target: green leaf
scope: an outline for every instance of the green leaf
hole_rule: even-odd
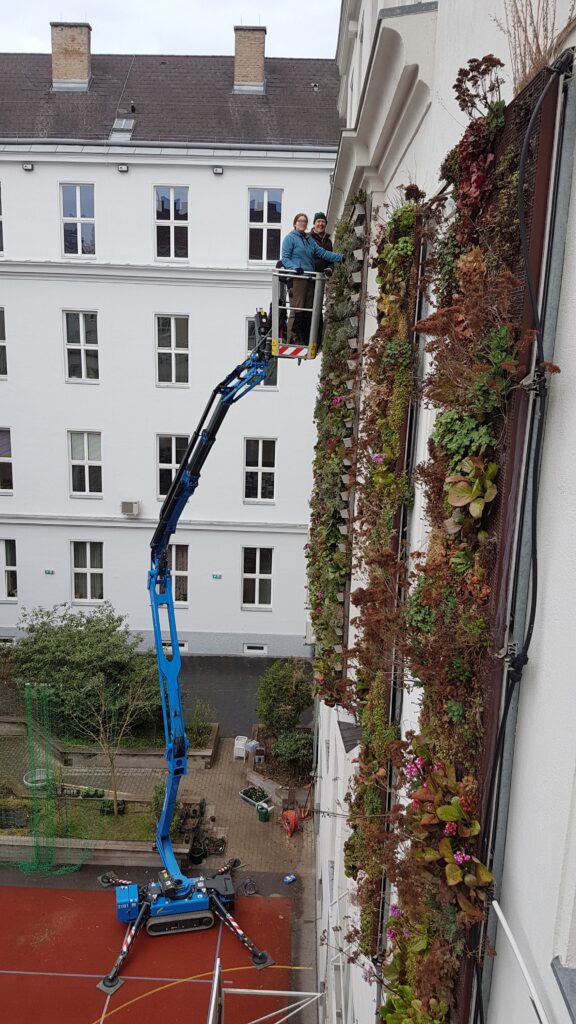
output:
[[[469,483],[463,481],[455,484],[448,490],[447,499],[450,505],[457,508],[466,506],[472,498],[472,488]]]
[[[438,861],[441,857],[439,851],[432,848],[425,848],[421,855],[424,860],[428,862]]]
[[[454,862],[446,863],[445,872],[448,885],[452,886],[459,884],[462,880],[462,871],[458,865]]]
[[[488,480],[492,481],[498,476],[499,468],[497,464],[493,462],[490,462],[487,467],[485,471],[485,475]]]
[[[445,860],[449,861],[453,861],[453,855],[452,846],[449,838],[445,837],[440,841],[438,849],[440,854]]]
[[[498,493],[496,485],[492,483],[489,483],[486,488],[484,496],[486,503],[492,502]]]
[[[470,503],[469,508],[470,515],[475,519],[480,519],[482,515],[485,506],[485,502],[484,498],[478,497]]]
[[[437,808],[436,813],[439,819],[446,822],[454,822],[462,820],[464,814],[456,797],[452,803],[443,805]]]
[[[476,862],[475,872],[476,884],[481,886],[490,884],[493,880],[493,875],[485,865],[480,862]]]

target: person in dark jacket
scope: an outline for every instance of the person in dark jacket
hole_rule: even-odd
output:
[[[312,229],[309,236],[322,248],[331,252],[333,251],[332,241],[329,234],[326,231],[327,223],[326,214],[322,212],[318,212],[314,214]],[[324,272],[331,267],[331,263],[323,258],[318,257],[314,260],[316,272]]]
[[[305,272],[315,272],[315,260],[321,259],[329,263],[337,263],[343,260],[343,255],[321,247],[312,236],[307,234],[308,219],[305,214],[299,213],[294,218],[293,229],[283,240],[281,257],[283,266],[298,276],[293,277],[292,288],[291,308],[288,325],[288,341],[298,340],[305,342],[305,322],[309,321],[314,297],[314,280],[306,277],[298,278]]]

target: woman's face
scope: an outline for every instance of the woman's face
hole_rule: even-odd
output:
[[[295,222],[295,229],[298,231],[306,231],[308,224],[308,218],[304,216],[300,216]]]

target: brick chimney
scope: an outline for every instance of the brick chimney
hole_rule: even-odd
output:
[[[52,70],[52,88],[56,91],[88,91],[91,75],[91,52],[90,48],[91,26],[86,23],[75,23],[51,22]]]
[[[266,28],[258,26],[236,26],[234,29],[235,35],[234,82],[234,93],[265,93],[265,42]]]

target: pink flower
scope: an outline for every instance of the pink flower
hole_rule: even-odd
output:
[[[402,912],[400,908],[395,904],[391,904],[389,912],[392,918],[398,918],[402,917]]]
[[[386,934],[387,936],[390,941],[394,941],[397,937],[397,933],[396,929],[392,927],[388,927],[386,930]]]
[[[456,822],[447,822],[444,829],[444,835],[449,836],[453,836],[457,834],[457,826]]]
[[[459,866],[471,860],[471,856],[461,851],[456,851],[454,854],[454,860]]]
[[[423,770],[426,766],[426,762],[424,758],[420,756],[415,759],[415,764],[417,765],[418,769]]]
[[[333,396],[331,403],[332,407],[337,407],[343,404],[346,400],[345,396],[335,396],[334,398]]]
[[[382,463],[384,458],[382,454],[380,453],[372,453],[370,457],[372,461],[378,465]]]
[[[416,765],[412,763],[408,763],[404,769],[406,775],[408,779],[412,780],[419,774],[418,769]]]

